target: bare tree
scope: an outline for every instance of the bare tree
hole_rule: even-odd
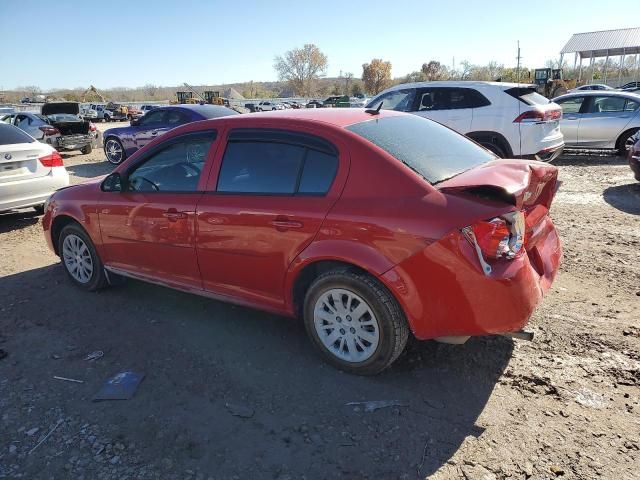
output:
[[[427,63],[424,63],[421,68],[421,72],[423,73],[425,78],[429,81],[446,79],[448,76],[447,68],[437,61],[432,60]]]
[[[346,95],[349,95],[351,91],[351,84],[353,80],[354,74],[350,72],[344,73],[345,89],[344,91]]]
[[[301,48],[288,51],[282,56],[275,56],[274,68],[278,74],[279,80],[288,82],[290,86],[297,95],[310,96],[314,94],[316,81],[325,74],[328,63],[327,56],[321,52],[319,48],[313,44],[306,44]]]
[[[362,79],[364,83],[366,91],[373,94],[377,94],[392,84],[391,73],[391,62],[380,59],[373,59],[370,64],[363,64],[363,70]]]

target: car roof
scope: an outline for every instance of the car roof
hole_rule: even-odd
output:
[[[178,105],[170,105],[159,107],[157,108],[174,109],[185,109],[193,112],[198,113],[208,119],[213,118],[238,114],[235,111],[223,106],[206,104],[182,104]]]
[[[280,121],[293,120],[305,123],[313,123],[320,122],[342,128],[353,124],[375,119],[379,119],[388,117],[408,115],[404,113],[388,110],[382,110],[377,114],[373,115],[368,113],[362,108],[325,108],[321,109],[311,109],[281,110],[269,112],[254,113],[249,116],[245,115],[240,115],[233,117],[226,117],[224,120],[229,122],[230,126],[234,123],[242,123],[246,118],[257,119],[272,119]]]
[[[603,96],[620,97],[631,98],[636,100],[640,95],[632,92],[628,92],[616,90],[580,90],[582,91],[571,92],[554,98],[553,101],[557,98],[562,98],[574,96]]]
[[[445,81],[430,81],[406,83],[396,85],[387,89],[380,93],[402,89],[409,88],[443,87],[474,87],[493,86],[505,90],[518,87],[523,88],[535,88],[534,84],[503,82],[479,81],[463,81],[447,80]]]

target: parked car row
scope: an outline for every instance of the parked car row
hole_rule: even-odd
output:
[[[79,150],[84,154],[89,154],[98,143],[98,133],[94,124],[80,117],[79,103],[73,102],[54,102],[43,104],[40,114],[25,112],[9,114],[0,117],[0,121],[11,124],[21,129],[40,142],[50,145],[58,151],[68,151]]]
[[[88,120],[103,122],[120,121],[130,121],[139,118],[147,111],[155,107],[148,105],[144,105],[148,108],[144,111],[140,108],[133,106],[129,106],[110,103],[109,104],[93,103],[81,105],[81,116]]]

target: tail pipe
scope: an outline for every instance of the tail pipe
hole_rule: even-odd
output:
[[[529,332],[522,330],[514,332],[506,332],[501,334],[502,336],[509,337],[521,340],[529,341],[533,341],[534,334],[533,332]]]

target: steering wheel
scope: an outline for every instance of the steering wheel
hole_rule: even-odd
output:
[[[200,175],[201,171],[196,166],[191,163],[187,162],[180,162],[175,164],[177,166],[181,166],[185,168],[187,170],[191,170],[195,175],[196,176]]]
[[[136,180],[140,181],[140,183],[145,183],[149,184],[154,191],[159,191],[159,187],[155,183],[148,179],[144,177],[135,177],[135,181]],[[134,191],[142,191],[140,190],[134,189]]]

